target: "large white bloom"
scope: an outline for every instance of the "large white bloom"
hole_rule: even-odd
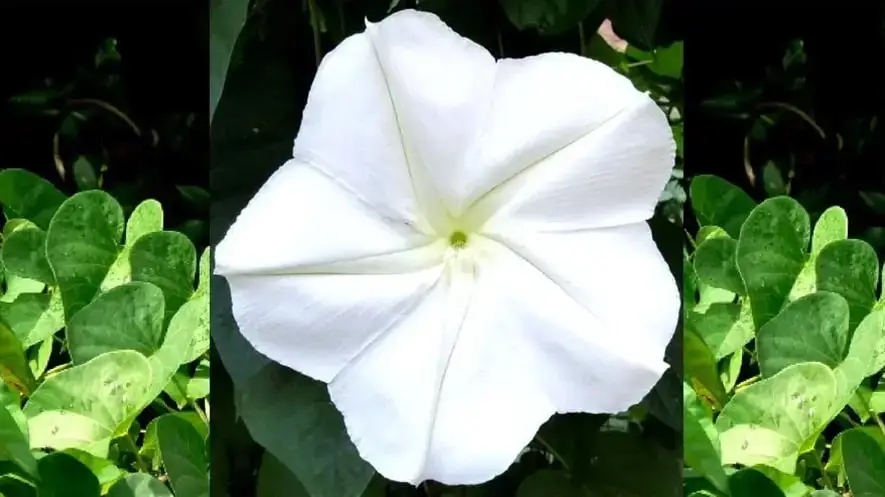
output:
[[[331,399],[343,414],[349,435],[364,458],[389,479],[416,483],[428,478],[453,485],[484,482],[505,470],[554,412],[619,412],[640,401],[665,371],[664,350],[675,330],[680,302],[675,283],[646,226],[673,166],[675,145],[666,118],[652,100],[607,66],[572,54],[554,53],[518,60],[495,60],[485,49],[453,32],[434,15],[404,10],[345,40],[323,60],[311,90],[292,159],[276,171],[240,215],[216,250],[217,270],[230,284],[234,316],[242,333],[259,352],[280,363],[328,384]]]

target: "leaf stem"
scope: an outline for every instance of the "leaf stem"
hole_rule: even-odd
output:
[[[316,66],[319,67],[322,57],[320,42],[320,31],[318,23],[316,0],[308,0],[308,6],[310,18],[310,22],[313,33],[313,40],[316,63]]]
[[[580,54],[586,57],[587,55],[585,33],[584,28],[583,21],[578,21],[578,30],[580,46]]]
[[[843,412],[842,412],[837,416],[840,418],[845,420],[853,427],[858,427],[862,426],[862,425],[854,421],[850,416]]]
[[[545,447],[545,449],[553,455],[555,459],[559,460],[560,462],[566,470],[566,471],[571,472],[571,469],[566,461],[540,434],[535,435],[535,439]]]
[[[875,412],[867,399],[864,399],[864,403],[870,415],[875,421],[879,427],[883,434],[885,434],[885,425],[877,412]],[[859,394],[858,397],[862,397]]]
[[[210,423],[208,418],[203,410],[199,406],[196,401],[192,399],[188,396],[185,388],[181,384],[178,378],[173,375],[172,381],[183,397],[185,398],[187,403],[193,408],[204,423],[208,426]]]
[[[129,431],[128,430],[124,438],[126,441],[129,449],[133,452],[135,459],[135,464],[138,469],[143,472],[149,472],[149,469],[144,462],[140,455],[134,439]]]
[[[817,450],[812,450],[814,460],[820,470],[825,487],[832,490],[836,488],[832,480],[829,475],[826,471],[820,454]]]
[[[747,387],[761,379],[761,375],[757,375],[747,379],[735,386],[735,392],[742,389]]]

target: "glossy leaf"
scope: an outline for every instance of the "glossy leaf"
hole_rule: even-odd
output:
[[[171,484],[177,495],[197,497],[209,497],[209,487],[208,462],[206,452],[205,441],[191,424],[177,416],[165,415],[157,420],[157,437],[160,454]]]
[[[123,213],[119,203],[106,193],[96,190],[75,194],[61,205],[50,223],[46,238],[46,249],[47,257],[55,275],[62,297],[66,318],[70,318],[77,311],[89,303],[97,294],[101,284],[117,257],[124,227]]]
[[[693,210],[698,221],[701,226],[721,226],[734,240],[739,237],[742,224],[756,205],[755,201],[741,189],[729,182],[716,176],[706,175],[697,175],[692,180],[690,187],[690,197]]]
[[[3,207],[7,219],[18,218],[28,219],[42,229],[47,229],[54,214],[67,197],[48,181],[28,171],[21,169],[7,169],[0,172],[0,203]]]
[[[59,450],[77,448],[99,457],[106,457],[110,440],[126,433],[132,421],[141,409],[150,384],[151,372],[150,362],[141,354],[131,350],[119,350],[103,354],[86,363],[65,370],[45,380],[25,404],[23,411],[28,420],[31,447],[47,447]]]
[[[18,391],[28,396],[36,387],[36,380],[31,370],[28,365],[24,350],[19,341],[12,331],[5,325],[0,322],[0,378]]]
[[[810,238],[809,215],[796,201],[788,197],[776,197],[765,201],[753,210],[742,227],[737,247],[737,265],[745,284],[752,306],[754,322],[758,329],[778,313],[785,304],[796,280],[805,265]]]
[[[30,450],[29,443],[27,439],[27,432],[23,433],[10,412],[4,406],[0,406],[0,460],[11,460],[28,473],[33,476],[37,476],[37,462]]]
[[[853,497],[876,497],[885,495],[885,450],[871,437],[862,431],[858,430],[850,430],[843,434],[842,447],[845,471]]]
[[[132,473],[116,483],[111,487],[105,497],[174,497],[171,491],[160,481],[154,477],[145,473]]]
[[[54,453],[41,458],[38,462],[40,481],[38,485],[38,496],[43,497],[100,497],[100,486],[98,480],[89,469],[75,458],[65,453]]]

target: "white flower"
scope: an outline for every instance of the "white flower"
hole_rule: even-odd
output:
[[[506,470],[544,422],[555,412],[617,413],[640,401],[666,370],[663,353],[675,330],[681,300],[675,283],[646,226],[673,166],[675,145],[664,113],[628,80],[602,64],[572,54],[554,53],[518,60],[495,60],[485,49],[453,32],[433,14],[403,10],[347,39],[325,57],[314,81],[291,158],[258,192],[217,247],[217,270],[230,284],[234,316],[244,337],[266,357],[326,383],[360,455],[388,479],[416,483],[429,478],[449,485],[485,482]]]

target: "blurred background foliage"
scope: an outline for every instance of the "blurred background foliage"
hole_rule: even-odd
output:
[[[93,188],[103,188],[119,200],[127,214],[141,201],[151,197],[163,203],[167,228],[185,232],[199,248],[207,246],[209,202],[206,151],[205,86],[200,74],[205,74],[207,16],[203,5],[155,2],[115,5],[104,2],[42,5],[38,3],[4,7],[4,28],[0,32],[3,70],[0,79],[0,146],[3,168],[25,168],[47,179],[67,194]]]
[[[244,205],[275,170],[291,156],[292,144],[319,60],[347,36],[363,31],[366,19],[377,22],[393,11],[411,7],[436,13],[458,33],[479,43],[497,57],[517,58],[552,51],[573,52],[605,62],[652,96],[669,116],[679,151],[676,169],[661,199],[657,214],[651,221],[656,238],[675,275],[682,272],[682,212],[686,197],[682,174],[682,152],[684,88],[682,80],[683,38],[679,4],[656,0],[211,0],[210,99],[212,162],[210,176],[212,190],[211,241],[217,244]],[[271,408],[255,407],[255,403],[274,403],[259,390],[279,398],[282,388],[293,385],[326,393],[301,375],[258,359],[242,338],[237,339],[223,280],[213,280],[213,337],[227,369],[213,368],[213,491],[221,495],[280,497],[484,496],[489,497],[651,496],[662,497],[681,495],[681,352],[678,334],[666,356],[672,368],[639,407],[617,416],[580,414],[554,416],[509,471],[482,486],[449,487],[429,481],[417,487],[386,481],[378,475],[360,481],[357,469],[337,467],[328,455],[339,449],[328,436],[331,430],[343,433],[339,417],[318,420],[309,443],[324,446],[324,453],[309,454],[298,437],[297,413],[283,419],[269,415]],[[280,387],[249,389],[248,402],[244,393],[263,367]],[[357,483],[325,487],[320,475],[344,473]],[[252,436],[272,441],[267,450],[252,440]],[[300,410],[293,399],[290,411]],[[320,459],[332,466],[320,468]]]
[[[745,190],[758,200],[787,193],[799,200],[815,220],[826,207],[833,205],[844,207],[850,220],[848,236],[867,240],[881,255],[885,253],[885,113],[885,19],[881,2],[870,0],[847,0],[838,4],[800,7],[789,1],[784,8],[734,6],[696,9],[696,17],[707,21],[691,25],[685,77],[689,97],[685,111],[692,123],[687,136],[690,143],[688,175],[716,174]],[[689,233],[697,230],[695,225],[687,226]]]

